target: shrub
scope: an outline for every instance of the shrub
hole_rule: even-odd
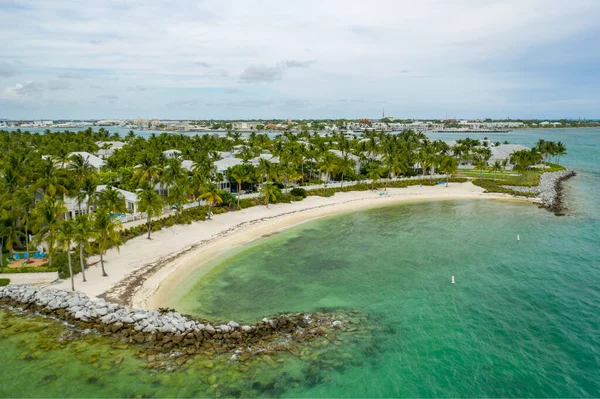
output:
[[[293,197],[297,197],[306,198],[307,194],[307,191],[303,188],[296,187],[291,190],[290,189],[290,193]]]
[[[9,285],[10,281],[10,279],[6,278],[0,278],[0,286],[5,286]]]

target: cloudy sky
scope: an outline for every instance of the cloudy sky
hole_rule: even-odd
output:
[[[282,0],[208,0],[204,1],[106,0],[69,1],[61,0],[0,0],[0,118],[18,119],[85,118],[260,118],[340,118],[379,117],[384,107],[386,115],[407,118],[479,117],[600,118],[600,0]]]

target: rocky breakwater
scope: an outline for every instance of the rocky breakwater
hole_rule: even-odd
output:
[[[502,186],[518,192],[534,193],[540,200],[543,207],[558,215],[564,215],[565,209],[563,199],[563,191],[562,182],[576,175],[575,171],[563,170],[564,171],[542,173],[538,186],[533,187],[515,186]]]
[[[144,346],[149,353],[177,353],[190,355],[207,352],[225,353],[233,350],[238,357],[245,352],[259,352],[272,346],[276,340],[278,347],[282,346],[281,342],[302,342],[342,328],[342,322],[326,314],[287,314],[272,318],[266,318],[253,325],[245,325],[232,321],[220,324],[184,316],[174,311],[129,310],[119,305],[97,298],[90,298],[80,293],[48,288],[41,288],[29,285],[10,285],[0,288],[0,306],[15,307],[29,312],[41,314],[60,319],[79,329],[95,331],[107,335],[118,337],[130,343]]]

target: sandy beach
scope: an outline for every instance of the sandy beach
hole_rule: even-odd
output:
[[[151,241],[142,236],[130,240],[119,249],[113,248],[105,254],[105,267],[109,277],[102,277],[97,257],[89,258],[91,266],[86,273],[88,281],[83,283],[79,274],[75,278],[76,289],[92,296],[99,296],[136,308],[157,308],[164,305],[163,299],[193,272],[229,249],[240,246],[267,234],[293,226],[306,221],[338,213],[405,202],[456,199],[484,199],[533,201],[525,198],[515,198],[505,194],[484,193],[483,189],[470,183],[451,183],[449,187],[441,185],[435,186],[396,188],[388,189],[388,196],[380,196],[378,191],[364,191],[337,193],[331,197],[311,196],[300,202],[253,207],[239,211],[216,215],[212,219],[187,225],[178,225],[153,233]],[[70,289],[69,279],[58,283],[57,288]]]

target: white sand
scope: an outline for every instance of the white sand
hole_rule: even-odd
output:
[[[79,274],[75,279],[76,289],[94,297],[109,290],[108,297],[116,300],[119,293],[122,302],[124,297],[136,308],[159,307],[163,298],[191,273],[227,249],[241,245],[268,233],[286,228],[308,220],[342,212],[346,212],[373,206],[412,201],[451,199],[496,199],[509,200],[515,198],[502,194],[484,194],[483,189],[470,183],[451,183],[449,187],[441,186],[396,188],[388,189],[389,196],[380,198],[379,191],[363,191],[340,193],[328,198],[313,196],[296,203],[252,207],[245,210],[216,215],[210,221],[196,222],[189,225],[178,225],[153,233],[150,241],[143,236],[129,240],[119,251],[111,248],[105,256],[105,267],[109,277],[102,277],[99,264],[90,267],[86,274],[89,282],[83,283]],[[123,295],[123,287],[137,277],[139,288]],[[70,282],[66,280],[59,283],[58,288],[70,289]],[[149,271],[152,264],[157,262],[166,263]],[[89,262],[96,262],[98,257],[93,257]]]

